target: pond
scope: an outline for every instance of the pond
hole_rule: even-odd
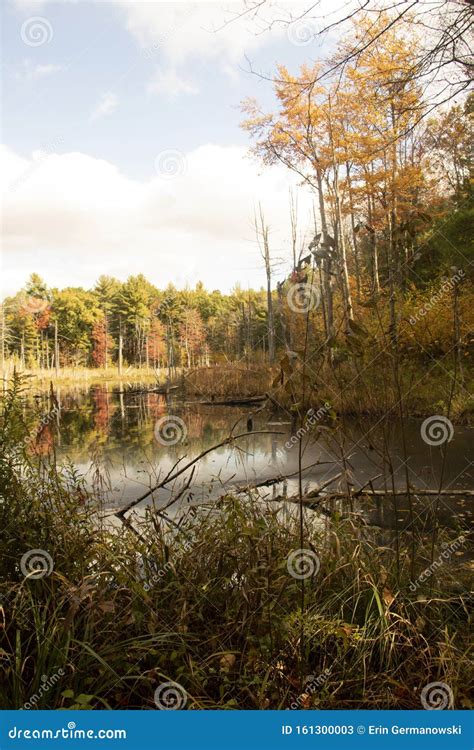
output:
[[[181,458],[181,466],[233,434],[248,433],[244,438],[209,453],[199,461],[189,486],[179,503],[201,503],[221,496],[229,489],[293,474],[284,482],[261,488],[259,493],[268,498],[297,493],[298,446],[292,436],[292,426],[287,414],[252,407],[232,407],[180,401],[133,387],[100,385],[85,390],[60,388],[57,393],[60,406],[54,430],[48,423],[36,440],[36,452],[47,453],[54,445],[60,462],[70,461],[100,493],[105,507],[118,508],[138,497],[165,476]],[[400,423],[392,419],[343,419],[336,430],[322,418],[316,421],[312,432],[303,438],[304,487],[310,489],[333,480],[328,486],[331,490],[346,490],[346,475],[355,488],[372,481],[370,487],[391,489],[390,464],[395,487],[405,489],[407,475],[411,487],[421,490],[438,489],[441,476],[443,489],[457,491],[472,487],[472,428],[456,425],[443,462],[442,449],[426,444],[421,435],[421,419],[408,419],[405,428],[407,460],[405,464]],[[465,497],[443,497],[436,504],[436,498],[428,495],[415,499],[416,514],[424,524],[435,504],[438,516],[445,525],[468,521],[469,511]],[[366,501],[360,510],[377,518],[379,525],[391,526],[395,521],[392,504],[378,498],[368,509]],[[167,504],[172,494],[180,492],[189,472],[154,495],[154,502],[159,507]],[[406,523],[408,511],[406,497],[398,501],[397,518],[400,523]],[[48,413],[47,395],[36,394],[36,409]],[[170,414],[175,420],[177,430],[166,430]]]

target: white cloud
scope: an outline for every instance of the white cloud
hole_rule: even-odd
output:
[[[199,90],[196,85],[182,77],[173,69],[167,70],[157,70],[147,87],[147,91],[151,93],[163,94],[174,98],[180,94],[197,94]]]
[[[105,92],[101,97],[98,103],[91,113],[89,119],[90,122],[110,114],[116,109],[119,103],[118,96],[112,92]]]
[[[216,69],[234,79],[239,73],[239,66],[246,55],[251,55],[259,48],[285,35],[287,25],[277,22],[271,23],[277,18],[288,18],[288,12],[282,9],[282,4],[269,3],[261,17],[253,13],[241,15],[245,5],[242,1],[229,3],[213,2],[137,2],[133,0],[113,0],[122,9],[125,26],[142,47],[147,58],[151,60],[159,58],[161,69],[150,82],[148,89],[169,94],[175,78],[174,94],[185,93],[194,93],[194,86],[188,80],[188,73],[194,63],[212,61]],[[293,0],[293,8],[304,7],[299,0]]]
[[[59,64],[38,64],[34,65],[29,59],[24,59],[21,68],[16,75],[17,79],[30,80],[34,80],[54,74],[63,70],[63,66]]]
[[[175,65],[183,64],[193,58],[206,59],[220,58],[224,62],[238,62],[246,50],[263,45],[272,32],[261,33],[265,30],[265,24],[254,18],[236,18],[243,7],[243,3],[224,4],[219,2],[181,3],[137,2],[133,0],[115,0],[116,4],[123,9],[127,28],[145,49],[157,44],[168,61]]]
[[[307,20],[308,0],[267,0],[263,3],[244,0],[203,0],[175,0],[171,2],[160,0],[108,0],[121,11],[124,26],[137,41],[147,58],[159,60],[161,68],[147,88],[169,94],[174,77],[176,82],[173,93],[194,93],[195,85],[189,82],[187,73],[195,62],[213,61],[217,69],[232,78],[239,76],[239,66],[247,55],[251,57],[259,49],[277,40],[286,39],[289,44],[306,45],[306,35],[313,39],[313,30],[324,27],[330,18],[331,22],[356,0],[349,0],[349,5],[341,0],[334,7],[334,0],[319,0],[310,16],[316,20]],[[292,20],[302,17],[297,31],[292,34],[289,25]],[[35,0],[14,0],[23,9]],[[41,6],[47,6],[53,0],[37,0]],[[60,0],[66,3],[80,0]]]
[[[282,166],[262,170],[246,156],[245,148],[204,145],[185,155],[173,154],[186,162],[177,177],[164,179],[156,174],[147,181],[140,182],[126,177],[112,164],[81,153],[53,154],[44,152],[31,159],[22,158],[6,147],[1,150],[2,176],[6,190],[4,202],[3,255],[5,292],[10,293],[21,287],[31,272],[39,271],[51,285],[92,285],[102,272],[123,278],[141,272],[160,287],[172,282],[180,286],[202,280],[211,288],[229,289],[236,283],[255,286],[264,282],[252,224],[255,204],[261,201],[271,228],[271,246],[275,255],[290,258],[289,240],[288,193],[291,177]],[[301,216],[310,224],[309,196],[303,193],[300,197]]]

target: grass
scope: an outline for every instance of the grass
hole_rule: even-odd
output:
[[[358,352],[358,368],[354,367],[354,358],[343,348],[335,349],[332,363],[325,357],[312,356],[307,371],[307,405],[317,408],[328,402],[339,415],[377,417],[398,411],[399,393],[393,382],[391,353],[383,348],[379,350],[368,347],[362,352]],[[248,398],[270,393],[275,403],[288,410],[301,401],[301,366],[299,358],[287,363],[283,354],[279,363],[272,366],[260,364],[248,367],[243,363],[194,368],[177,372],[171,380],[187,397],[202,400],[218,400]],[[473,370],[466,363],[463,383],[453,371],[453,361],[444,359],[440,364],[429,358],[425,361],[407,357],[400,362],[401,387],[406,413],[412,416],[426,416],[449,411],[453,422],[471,424],[474,411],[474,383]],[[42,390],[49,389],[51,382],[56,386],[88,388],[93,385],[109,384],[113,387],[124,387],[141,385],[145,388],[167,383],[168,373],[166,367],[157,372],[150,369],[127,367],[119,378],[116,368],[62,368],[57,379],[51,370],[30,370],[23,373],[29,380],[31,387]],[[451,393],[453,379],[457,384]]]
[[[365,415],[375,417],[398,411],[399,396],[392,379],[390,357],[385,354],[374,358],[368,353],[365,361],[361,362],[359,371],[355,371],[353,363],[340,358],[330,365],[325,361],[314,361],[309,369],[307,404],[317,409],[328,402],[337,414],[351,416]],[[301,402],[301,374],[297,362],[285,371],[279,366],[244,369],[218,366],[192,370],[185,374],[185,395],[212,400],[252,397],[270,393],[275,403],[291,411],[293,404]],[[474,411],[474,400],[469,394],[474,391],[474,381],[457,385],[453,399],[451,395],[451,375],[449,365],[438,366],[406,361],[401,367],[402,387],[406,412],[412,416],[424,416],[436,413],[445,413],[449,404],[452,421],[470,423]]]
[[[244,364],[238,363],[234,365],[218,365],[209,368],[205,367],[192,369],[184,375],[185,390],[186,394],[198,396],[207,399],[243,398],[263,395],[270,389],[273,369],[264,365],[246,368]]]
[[[170,680],[182,686],[187,708],[251,709],[306,708],[421,708],[420,691],[431,682],[445,682],[453,692],[455,709],[469,707],[472,672],[470,665],[468,570],[454,555],[412,592],[408,560],[409,536],[399,535],[399,567],[391,540],[380,537],[380,530],[362,526],[355,515],[335,513],[326,525],[311,511],[305,513],[304,546],[320,558],[320,572],[304,581],[304,602],[301,582],[288,574],[287,555],[302,546],[295,516],[250,498],[223,497],[216,506],[190,510],[181,522],[179,533],[151,509],[135,523],[136,529],[101,521],[95,501],[74,468],[31,459],[23,446],[28,427],[23,420],[19,377],[4,398],[1,420],[0,505],[0,609],[1,707],[112,709],[155,709],[154,692],[159,685]],[[25,577],[20,565],[24,554],[39,549],[49,554],[53,565],[42,578]],[[419,539],[415,566],[418,574],[430,563],[430,540]],[[440,555],[449,539],[442,533],[436,541],[435,555]],[[321,677],[316,689],[304,687],[307,674]]]
[[[143,382],[149,384],[157,382],[157,372],[150,368],[125,367],[121,375],[118,374],[117,367],[101,368],[77,367],[62,367],[59,371],[57,378],[54,370],[46,369],[26,369],[21,373],[29,379],[32,385],[43,389],[48,388],[52,381],[55,385],[86,386],[104,383],[118,384]],[[158,373],[158,379],[164,382],[167,373],[167,369],[161,369]],[[10,379],[14,368],[10,367],[4,372],[4,381]]]

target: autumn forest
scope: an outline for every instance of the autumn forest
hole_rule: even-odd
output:
[[[59,223],[61,268],[43,267],[41,239],[51,229],[43,218],[20,281],[4,296],[0,313],[2,392],[0,419],[1,468],[0,655],[6,675],[0,682],[0,700],[5,708],[185,710],[200,709],[468,709],[473,701],[469,632],[472,604],[472,534],[473,306],[472,68],[468,51],[473,15],[468,2],[441,2],[437,11],[421,2],[367,3],[318,32],[314,6],[272,21],[268,4],[244,0],[241,13],[223,22],[201,49],[203,60],[215,43],[226,74],[219,96],[232,96],[232,108],[208,103],[219,73],[207,74],[205,88],[159,69],[142,100],[174,88],[154,126],[172,140],[171,115],[177,132],[206,130],[206,144],[237,111],[235,139],[245,138],[245,168],[272,177],[228,198],[232,176],[222,147],[214,201],[180,201],[180,184],[195,186],[198,157],[173,150],[165,189],[134,177],[131,203],[149,189],[147,200],[143,232],[127,245],[123,273],[107,272],[99,241],[110,235],[121,247],[123,225],[102,230],[94,215],[98,260],[70,254],[68,243],[80,235],[70,203]],[[113,118],[124,102],[110,91],[83,128],[98,154],[114,147],[101,132],[123,136]],[[178,27],[190,24],[186,45],[197,44],[211,8],[184,19],[172,3],[173,24],[147,56],[162,54],[174,43],[180,60]],[[231,219],[245,198],[256,283],[245,283],[242,269],[250,256]],[[97,174],[111,173],[119,186],[105,195],[104,223],[128,185],[101,160]],[[185,238],[191,283],[170,282],[167,263],[186,265],[175,237]],[[139,28],[138,45],[158,16],[131,11],[127,33]],[[238,65],[232,56],[242,19],[250,26]],[[179,233],[195,207],[195,235]],[[278,33],[267,54],[259,35]],[[162,231],[153,228],[154,210],[164,212]],[[26,220],[18,233],[21,252],[29,226]],[[142,144],[129,136],[138,162]],[[60,158],[40,157],[38,169]],[[268,72],[272,53],[281,61]],[[107,65],[119,69],[111,50]],[[190,123],[183,126],[184,99]]]

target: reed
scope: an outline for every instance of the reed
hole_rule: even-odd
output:
[[[128,523],[115,526],[98,511],[98,502],[86,489],[82,477],[71,467],[32,458],[22,447],[28,432],[21,407],[21,379],[16,378],[4,400],[0,424],[1,462],[0,652],[2,663],[1,708],[29,708],[155,709],[154,691],[162,682],[177,681],[186,695],[186,708],[254,709],[303,708],[420,708],[420,691],[430,682],[444,682],[452,692],[456,708],[468,707],[472,672],[470,668],[468,568],[463,556],[454,553],[415,588],[405,550],[411,545],[408,535],[400,531],[401,564],[397,570],[394,548],[379,530],[364,526],[350,511],[335,514],[324,523],[311,510],[304,513],[305,546],[319,557],[319,572],[305,581],[305,609],[300,608],[300,582],[287,572],[288,555],[300,547],[300,531],[295,517],[278,505],[261,503],[254,497],[223,496],[218,503],[189,510],[181,519],[179,531],[151,508]],[[30,550],[44,550],[53,563],[43,577],[25,576],[21,562]],[[424,572],[431,559],[430,539],[417,538],[416,573]],[[439,556],[453,540],[440,532],[434,553]],[[314,675],[309,687],[302,687],[300,673],[302,653],[304,675]]]

